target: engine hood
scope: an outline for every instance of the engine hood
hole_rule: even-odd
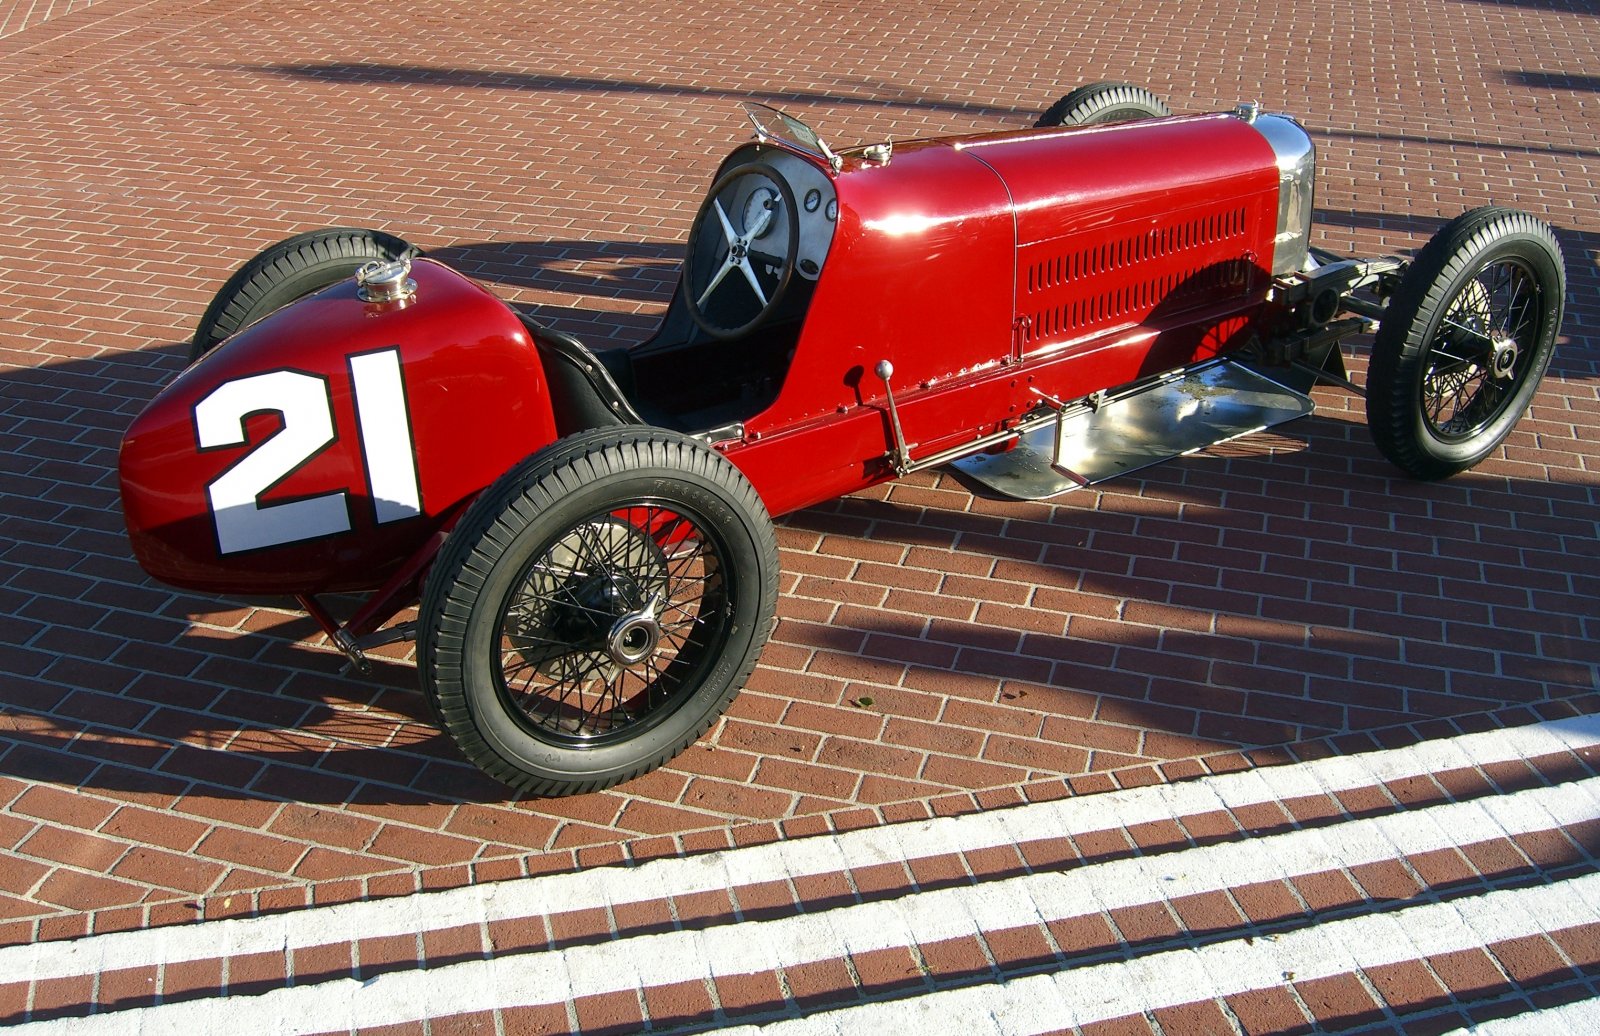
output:
[[[1277,187],[1276,155],[1261,133],[1238,117],[1218,114],[1042,132],[1006,133],[955,141],[950,146],[991,168],[1004,184],[1016,211],[1019,247],[1202,204],[1214,198],[1242,196]]]
[[[777,403],[752,426],[763,431],[883,401],[881,381],[863,375],[887,358],[903,391],[949,385],[1046,350],[1077,347],[1106,332],[1147,323],[1155,330],[1183,321],[1186,309],[1264,292],[1270,276],[1279,203],[1279,170],[1275,150],[1253,125],[1233,115],[1208,115],[1083,128],[1013,131],[968,137],[921,140],[845,152],[835,177],[839,208],[838,227],[789,378]],[[843,350],[846,375],[835,369]]]

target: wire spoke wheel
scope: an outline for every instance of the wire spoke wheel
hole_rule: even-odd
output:
[[[501,681],[506,698],[536,736],[581,747],[628,735],[675,699],[710,659],[706,647],[718,641],[732,613],[724,556],[695,518],[656,502],[641,502],[625,509],[584,519],[530,562],[507,601],[501,620]]]
[[[659,429],[625,426],[588,430],[552,444],[503,476],[473,504],[447,543],[429,576],[422,604],[418,660],[423,688],[446,730],[465,755],[488,774],[523,792],[568,795],[605,787],[656,768],[705,732],[731,701],[755,665],[775,618],[778,562],[772,523],[752,486],[726,459],[696,439]]]
[[[1374,340],[1367,390],[1368,423],[1380,451],[1401,469],[1418,478],[1438,479],[1472,467],[1500,446],[1530,404],[1550,361],[1564,308],[1565,279],[1560,249],[1549,227],[1523,212],[1493,207],[1473,210],[1448,223],[1426,244],[1400,280]]]
[[[1421,381],[1421,409],[1430,429],[1443,440],[1460,441],[1479,433],[1503,413],[1534,354],[1520,344],[1537,340],[1540,289],[1533,271],[1522,261],[1507,259],[1491,264],[1469,281],[1446,309],[1428,354],[1428,364]]]

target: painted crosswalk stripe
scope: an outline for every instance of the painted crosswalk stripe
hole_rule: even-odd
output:
[[[973,814],[767,844],[690,857],[317,908],[256,918],[232,919],[0,948],[0,974],[43,980],[138,967],[263,952],[282,952],[322,945],[634,903],[1006,845],[1185,817],[1301,796],[1355,790],[1426,774],[1600,748],[1600,716],[1586,716],[1426,742],[1398,748]],[[1447,846],[1455,829],[1488,832],[1484,837],[1559,827],[1596,817],[1592,794],[1572,798],[1491,798],[1443,807],[1430,841],[1420,840],[1417,810],[1390,821],[1340,825],[1341,839],[1358,840],[1368,859],[1391,858],[1403,838],[1411,853]],[[1260,854],[1242,842],[1228,866],[1242,866]],[[1320,835],[1294,832],[1306,836],[1282,845],[1286,854],[1317,843]]]
[[[278,989],[257,997],[204,999],[63,1021],[58,1029],[79,1033],[208,1031],[246,1017],[253,1032],[310,1033],[533,1004],[795,967],[805,963],[858,957],[874,950],[921,946],[982,932],[1034,925],[1175,899],[1259,881],[1288,880],[1472,843],[1548,831],[1600,817],[1600,777],[1553,786],[1277,834],[931,891],[772,920],[637,936],[555,952],[533,952],[428,969],[424,978],[398,971],[362,983],[349,979]],[[1600,875],[1588,875],[1553,886],[1495,892],[1473,899],[1404,910],[1409,935],[1395,941],[1395,915],[1381,913],[1327,923],[1292,934],[1195,950],[1171,951],[1118,964],[1133,971],[1120,981],[1149,980],[1168,1004],[1207,998],[1213,968],[1254,984],[1268,981],[1288,939],[1296,964],[1278,969],[1307,975],[1342,972],[1361,965],[1348,948],[1351,940],[1384,939],[1390,953],[1447,952],[1600,919]],[[1070,991],[1070,1017],[1084,1017],[1093,986],[1064,986],[1052,978],[1051,1004]],[[1149,1007],[1120,993],[1093,1010],[1137,1012]],[[947,991],[951,1009],[964,1010],[958,991]],[[50,1031],[57,1023],[36,1023],[18,1031]],[[659,876],[644,891],[659,894],[667,888]],[[712,870],[725,876],[738,870],[725,864]],[[1107,965],[1060,972],[1075,976]],[[195,925],[199,929],[227,927],[224,922]],[[232,950],[212,943],[215,957]],[[1024,1005],[1043,1002],[1030,993]]]
[[[927,1031],[991,1032],[1020,1036],[1138,1015],[1164,1008],[1278,987],[1289,981],[1306,982],[1559,930],[1574,917],[1600,917],[1600,876],[1599,872],[1551,885],[1492,892],[1481,896],[1328,922],[1264,939],[1236,940],[989,984],[930,993],[916,998],[859,1005],[768,1024],[726,1029],[726,1036],[851,1036],[864,1032]],[[1566,1024],[1585,1034],[1600,1032],[1600,1003],[1590,999],[1544,1016],[1545,1029],[1507,1024],[1504,1033],[1559,1033]]]
[[[1468,1028],[1454,1030],[1445,1036],[1593,1036],[1600,1031],[1600,999],[1588,999],[1555,1007],[1531,1011],[1512,1017],[1489,1020]]]
[[[1600,872],[1551,884],[1490,892],[1479,896],[1332,921],[1266,938],[1241,939],[1020,978],[1003,983],[932,992],[911,1000],[864,1004],[761,1027],[788,1036],[888,1031],[932,1017],[947,1031],[970,1029],[1015,1034],[1051,1031],[1201,1001],[1480,947],[1515,938],[1561,931],[1576,919],[1600,919]],[[259,996],[189,1001],[173,1005],[17,1026],[15,1032],[181,1036],[232,1029],[268,1036],[290,1036],[379,1026],[527,1004],[555,1003],[611,991],[738,974],[921,941],[924,911],[903,912],[888,904],[876,929],[823,914],[754,924],[738,936],[713,930],[664,933],[611,944],[446,966],[420,974],[388,973],[365,982],[346,979],[270,991]]]

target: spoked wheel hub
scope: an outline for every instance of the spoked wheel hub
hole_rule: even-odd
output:
[[[563,638],[567,646],[608,651],[615,627],[630,616],[647,611],[646,604],[650,597],[633,573],[603,566],[597,570],[573,572],[569,585],[561,587],[552,594],[542,620],[545,632]]]
[[[655,611],[661,601],[659,595],[652,598],[645,608],[619,617],[608,632],[607,651],[614,662],[624,666],[633,665],[642,661],[655,652],[661,640],[662,630]]]
[[[562,649],[605,655],[617,666],[635,666],[656,652],[663,634],[659,614],[667,576],[665,558],[652,542],[638,548],[643,571],[606,567],[590,572],[574,572],[571,584],[554,594],[542,620],[534,615],[532,625],[521,627],[522,637],[512,632],[511,639],[525,658],[540,651],[539,641],[555,641]],[[638,531],[630,528],[614,535],[638,535]]]
[[[1507,257],[1485,265],[1461,289],[1445,309],[1421,388],[1422,410],[1434,433],[1446,441],[1461,440],[1475,435],[1502,415],[1526,366],[1519,339],[1533,331],[1538,318],[1540,289],[1527,263]]]
[[[601,743],[654,723],[673,708],[685,681],[711,661],[702,633],[721,629],[728,616],[724,566],[716,547],[704,538],[698,521],[678,510],[643,503],[591,516],[566,529],[532,559],[506,609],[502,626],[501,687],[519,720],[540,738],[575,744]]]
[[[1513,377],[1520,351],[1517,341],[1510,336],[1496,336],[1493,341],[1490,364],[1491,373],[1498,380],[1508,380]]]

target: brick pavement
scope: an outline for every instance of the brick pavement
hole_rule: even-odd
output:
[[[121,1034],[237,1030],[280,1036],[325,1032],[679,1032],[746,1023],[781,1033],[928,1031],[1197,1033],[1369,1029],[1439,1032],[1511,1014],[1526,1033],[1591,1032],[1600,1024],[1600,878],[1591,849],[1600,811],[1600,717],[1589,715],[1083,797],[669,859],[270,915],[0,948],[0,1018],[26,1022],[17,1033]]]
[[[1237,768],[1305,742],[1353,750],[1457,723],[1524,722],[1593,690],[1596,680],[1597,284],[1597,19],[1592,3],[1307,4],[1213,9],[1126,3],[961,5],[726,5],[415,3],[372,23],[316,6],[183,0],[100,0],[94,4],[0,4],[0,670],[0,945],[375,896],[960,812]],[[1017,126],[1075,83],[1115,77],[1148,84],[1182,112],[1252,100],[1303,116],[1319,145],[1318,244],[1365,255],[1412,248],[1460,209],[1493,200],[1526,208],[1557,225],[1570,267],[1567,330],[1544,391],[1501,455],[1445,485],[1417,485],[1394,476],[1371,447],[1356,399],[1318,390],[1320,416],[1047,505],[993,501],[940,474],[923,475],[783,520],[784,595],[777,637],[725,722],[668,768],[612,791],[573,799],[508,803],[428,727],[405,655],[397,650],[372,682],[338,676],[341,659],[284,602],[224,600],[171,591],[147,581],[129,558],[115,499],[115,447],[130,416],[180,367],[184,341],[216,284],[264,243],[312,226],[371,223],[403,234],[551,322],[603,345],[642,339],[670,293],[678,243],[718,157],[745,133],[733,102],[749,96],[796,108],[837,142]]]

